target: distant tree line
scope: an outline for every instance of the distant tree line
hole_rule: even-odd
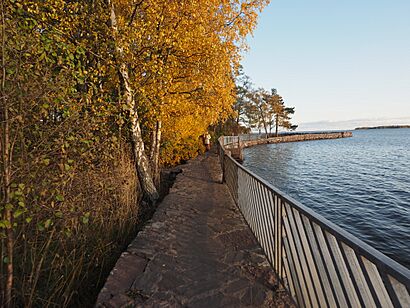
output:
[[[295,130],[298,126],[291,123],[291,117],[295,112],[295,107],[290,107],[286,106],[282,96],[278,94],[278,91],[274,88],[267,90],[263,88],[254,88],[250,78],[244,74],[240,67],[236,83],[236,101],[234,104],[235,117],[228,120],[232,133],[246,133],[257,130],[260,134],[263,131],[266,135],[274,133],[277,136],[280,128],[288,130]]]

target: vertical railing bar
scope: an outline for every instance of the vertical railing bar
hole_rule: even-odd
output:
[[[283,261],[283,266],[284,270],[286,273],[286,279],[288,286],[288,288],[292,296],[292,298],[296,297],[296,290],[295,283],[293,279],[292,273],[290,271],[290,267],[288,259],[289,258],[285,258]],[[282,247],[281,249],[285,250],[284,244],[282,241]],[[293,291],[292,293],[292,289],[293,287]],[[282,280],[283,282],[283,277]],[[286,261],[284,260],[286,259]],[[294,293],[294,297],[293,295]],[[286,263],[286,266],[285,264]]]
[[[250,185],[249,180],[250,176],[245,173],[245,179],[246,197],[246,201],[243,205],[242,209],[242,213],[251,230],[252,230],[250,218],[249,220],[249,210],[251,198],[250,193]]]
[[[258,226],[257,210],[258,208],[258,195],[256,189],[256,179],[252,178],[252,182],[253,200],[252,215],[254,224],[255,234],[255,235],[259,242],[259,240],[260,236]]]
[[[304,230],[305,234],[307,234],[307,241],[311,251],[315,266],[317,270],[317,273],[322,290],[326,303],[327,307],[331,307],[330,299],[329,298],[329,294],[325,293],[326,287],[326,282],[328,287],[330,290],[332,302],[336,303],[333,292],[332,287],[330,282],[331,280],[327,272],[327,268],[317,242],[316,236],[310,221],[309,218],[302,214],[301,215],[301,223]],[[315,246],[318,253],[318,261],[315,254]],[[308,234],[310,233],[307,229],[307,224],[311,233],[310,237]],[[322,281],[325,279],[326,281]]]
[[[246,179],[243,175],[243,170],[238,168],[238,201],[237,205],[239,208],[241,213],[243,213],[243,209],[242,208],[243,204],[246,203],[246,194],[245,183]]]
[[[257,180],[255,181],[257,200],[257,205],[256,218],[258,227],[259,235],[259,240],[261,244],[261,246],[265,246],[265,242],[262,225],[261,208],[262,203],[261,196],[260,188],[260,184]]]
[[[305,299],[302,295],[302,287],[301,282],[297,273],[295,260],[292,249],[291,249],[289,241],[288,233],[286,229],[286,225],[283,220],[286,218],[282,217],[282,224],[285,235],[286,236],[282,239],[284,243],[287,256],[291,266],[290,270],[293,277],[293,281],[297,282],[298,288],[297,286],[296,291],[298,299],[298,303],[301,307],[302,306],[306,307]],[[299,298],[300,296],[301,300]]]
[[[398,278],[396,277],[395,277],[386,272],[387,277],[390,282],[393,289],[401,305],[401,307],[410,307],[410,298],[409,294],[410,288],[410,280],[408,284],[403,284],[395,278]]]
[[[333,292],[334,298],[337,305],[337,307],[341,307],[340,300],[338,293],[335,288],[331,273],[330,274],[328,266],[324,266],[328,277],[329,283]],[[321,241],[319,241],[317,231],[314,227],[312,222],[310,219],[310,222],[314,236],[319,248],[319,252],[323,261],[323,264],[327,265],[327,261],[324,255],[323,256],[324,251],[322,251],[323,249],[321,246]],[[325,238],[324,234],[323,236],[323,231],[319,225],[317,225],[323,237],[324,243],[326,245]],[[338,283],[340,284],[338,277],[336,277]],[[330,250],[326,247],[327,251]],[[342,299],[345,300],[344,296]],[[336,268],[334,271],[336,272]],[[330,253],[329,256],[330,258]]]
[[[332,248],[331,252],[334,258],[334,261],[338,270],[338,274],[342,281],[351,306],[357,307],[356,306],[360,305],[360,299],[359,299],[355,285],[355,277],[350,276],[349,270],[345,261],[342,254],[343,253],[340,249],[338,242],[338,240],[335,236],[330,233],[326,232],[326,236],[328,243]]]
[[[255,216],[256,206],[255,187],[255,182],[254,178],[250,178],[251,188],[252,200],[250,210],[250,218],[251,216],[253,230],[255,234],[255,237],[258,238],[258,233],[256,229],[256,221]]]
[[[225,157],[225,161],[226,177],[226,183],[229,189],[230,194],[232,195],[230,184],[230,174],[229,161],[229,157],[227,154]]]
[[[339,240],[335,238],[342,256],[344,262],[347,269],[353,285],[357,296],[362,307],[365,307],[364,300],[362,297],[361,292],[360,292],[354,275],[353,274],[352,269],[350,263],[345,254],[345,252]]]
[[[364,305],[366,307],[376,307],[377,305],[373,299],[373,295],[371,292],[370,287],[367,282],[364,275],[362,268],[360,266],[358,258],[354,250],[344,242],[340,241],[340,246],[343,250],[346,257],[349,263],[350,268],[353,275],[357,284],[360,294],[363,299]]]
[[[235,175],[235,171],[237,167],[236,166],[233,162],[234,161],[230,161],[231,169],[230,167],[231,177],[231,182],[233,197],[235,201],[235,203],[237,202],[236,193],[236,189],[235,180],[236,176]]]
[[[268,231],[270,235],[270,244],[272,264],[275,262],[275,250],[274,252],[275,246],[275,235],[276,237],[275,230],[275,226],[273,214],[274,212],[274,204],[272,200],[272,196],[273,192],[267,189],[266,190],[268,200],[267,209],[268,213],[269,229]],[[276,271],[277,275],[279,275],[280,278],[282,274],[278,271]]]
[[[279,253],[278,251],[279,247],[278,248],[279,243],[278,236],[279,236],[278,227],[277,217],[278,213],[278,204],[277,200],[276,195],[273,191],[272,193],[273,197],[273,201],[274,215],[273,213],[274,219],[274,237],[275,235],[274,242],[274,246],[275,260],[274,265],[275,263],[275,268],[276,272],[279,272],[279,263],[278,259]]]
[[[393,304],[387,290],[382,278],[380,275],[379,270],[376,265],[365,257],[363,257],[362,260],[365,267],[376,292],[376,296],[378,297],[382,307],[391,306],[393,306]]]
[[[243,188],[243,184],[242,175],[241,177],[242,170],[239,168],[237,168],[237,188],[238,192],[237,194],[238,198],[237,203],[237,205],[240,209],[240,205],[243,201],[244,195]]]
[[[274,224],[273,213],[274,209],[272,199],[272,193],[270,190],[266,189],[267,202],[266,206],[267,214],[268,228],[269,240],[270,238],[269,245],[271,253],[271,262],[273,265],[275,256],[274,247],[275,243]],[[280,274],[278,271],[277,274],[280,278]]]
[[[278,266],[280,265],[282,261],[282,257],[283,257],[280,250],[279,244],[283,239],[284,234],[283,233],[283,220],[282,222],[283,216],[283,211],[284,213],[283,204],[281,199],[278,194],[277,196],[276,194],[277,210],[277,226],[278,250]]]
[[[232,178],[232,187],[235,203],[236,205],[237,203],[237,175],[236,170],[237,172],[237,166],[234,164],[232,164],[232,170],[231,168]]]
[[[235,180],[236,187],[235,185],[236,189],[236,202],[238,205],[239,199],[238,201],[239,195],[239,168],[235,163],[234,167],[235,165],[235,179],[236,181]]]
[[[222,156],[222,161],[223,177],[223,183],[226,183],[226,170],[225,159],[226,155],[224,151],[224,154]]]
[[[252,217],[252,216],[251,212],[254,200],[253,195],[252,183],[252,179],[249,175],[248,178],[248,182],[247,180],[248,190],[249,202],[247,205],[247,218],[251,227],[254,233],[254,231]]]
[[[283,227],[283,220],[284,206],[282,201],[277,194],[278,210],[278,215],[277,219],[278,229],[278,259],[279,265],[277,266],[282,266],[282,260],[283,256],[282,253],[281,245],[283,238],[284,234],[283,233],[284,228]]]
[[[263,189],[261,184],[258,180],[257,185],[257,190],[259,198],[259,211],[258,209],[259,224],[261,236],[261,240],[263,244],[263,248],[265,252],[267,245],[267,241],[266,230],[264,226],[264,219],[263,204],[264,202]]]
[[[275,243],[276,241],[276,257],[277,271],[281,270],[280,269],[281,259],[282,258],[281,253],[279,250],[281,249],[280,245],[282,236],[282,230],[280,229],[282,226],[281,222],[282,216],[282,209],[281,202],[277,194],[275,193],[274,195],[276,212],[275,216],[276,238]]]
[[[395,308],[396,307],[402,307],[402,306],[398,298],[397,297],[396,293],[392,286],[390,281],[385,271],[380,271],[379,268],[378,268],[380,275],[384,284],[386,288],[390,298]]]
[[[276,227],[277,229],[276,218],[276,214],[275,194],[273,191],[269,191],[269,201],[271,205],[270,218],[272,224],[272,228],[271,232],[273,241],[272,245],[273,251],[273,257],[272,255],[274,268],[279,278],[282,278],[282,274],[279,270],[276,258],[278,254],[276,250],[277,250],[278,241],[277,240],[277,233]]]
[[[262,209],[262,220],[266,243],[265,241],[265,253],[268,257],[269,261],[272,262],[271,253],[270,243],[272,238],[271,238],[269,230],[267,207],[267,205],[268,201],[266,191],[267,189],[262,185],[260,185],[261,187],[262,201],[263,199],[261,211]]]
[[[257,187],[258,185],[258,193],[260,201],[259,215],[261,232],[261,236],[263,243],[263,249],[265,254],[267,254],[268,240],[266,233],[266,231],[264,207],[265,200],[264,199],[263,189],[262,185],[258,182]]]
[[[352,304],[346,290],[346,287],[340,273],[339,268],[337,265],[334,254],[331,248],[328,240],[328,236],[326,236],[326,232],[325,230],[324,236],[325,242],[334,266],[337,276],[339,280],[340,285],[343,292],[346,300],[349,307],[352,307]]]
[[[270,216],[269,211],[270,211],[269,204],[269,199],[267,187],[263,186],[262,187],[264,198],[264,204],[263,208],[265,220],[265,231],[267,239],[267,248],[269,251],[269,258],[271,263],[273,263],[273,253],[272,244],[273,238],[271,232],[270,220]]]
[[[253,223],[251,219],[251,215],[250,214],[253,200],[252,196],[251,181],[251,177],[249,176],[247,176],[247,187],[249,202],[246,206],[245,216],[248,223],[252,231],[254,232],[253,227]]]
[[[301,242],[301,246],[304,254],[312,282],[313,288],[318,302],[322,303],[321,297],[326,301],[325,305],[328,305],[327,301],[324,295],[322,284],[322,280],[319,273],[318,266],[314,257],[309,239],[306,232],[304,224],[301,216],[304,215],[300,213],[293,207],[294,215],[295,225]],[[315,281],[319,281],[318,287],[320,290],[317,289]],[[305,240],[305,244],[304,242],[303,238]],[[313,266],[310,264],[313,263]]]
[[[245,172],[244,174],[244,178],[245,200],[243,204],[242,206],[241,204],[241,209],[245,219],[249,225],[248,209],[250,202],[250,198],[249,193],[250,195],[249,188],[249,177]]]
[[[292,208],[289,204],[289,209],[292,213],[292,220],[291,225],[293,221],[294,230],[295,228],[296,230],[297,236],[295,236],[296,240],[297,240],[295,244],[300,246],[301,250],[301,256],[299,256],[299,260],[302,260],[302,266],[306,266],[304,267],[307,268],[307,272],[305,276],[306,281],[307,283],[309,278],[310,279],[309,284],[311,284],[311,288],[313,289],[313,293],[310,298],[311,298],[312,304],[316,308],[318,304],[318,298],[317,291],[315,286],[313,277],[311,269],[309,265],[308,259],[306,253],[305,248],[302,241],[302,237],[296,220],[296,216],[295,211],[298,215],[299,214],[296,209]],[[308,290],[310,289],[309,287]],[[311,293],[310,291],[309,294]]]
[[[228,156],[226,153],[224,156],[224,165],[225,181],[228,186],[228,165],[227,167]]]
[[[232,197],[234,200],[236,204],[235,189],[235,171],[234,173],[235,166],[233,162],[231,160],[230,162],[230,166],[231,182],[231,187]]]
[[[380,302],[373,284],[370,278],[366,268],[364,264],[363,263],[361,256],[357,254],[357,252],[353,250],[358,261],[360,267],[364,276],[373,298],[373,299],[375,302],[377,308],[381,308],[382,306]]]
[[[280,274],[281,272],[280,277],[286,277],[284,275],[284,271],[283,260],[284,260],[282,257],[281,262],[281,267]],[[281,254],[283,255],[283,250]]]
[[[236,182],[236,178],[235,173],[236,168],[237,168],[235,164],[232,163],[231,166],[232,166],[231,170],[232,178],[232,187],[233,197],[235,201],[236,204],[237,202],[237,186],[235,182]]]
[[[252,225],[255,236],[255,239],[257,236],[257,231],[255,228],[256,221],[255,219],[255,215],[254,215],[256,207],[255,192],[254,180],[251,176],[250,180],[251,196],[251,206],[249,209],[249,215],[252,222]]]
[[[226,182],[228,186],[230,194],[232,195],[230,181],[231,181],[230,176],[230,171],[229,158],[230,157],[226,156],[225,164],[226,170]]]
[[[237,202],[237,188],[235,184],[236,175],[235,173],[237,167],[231,160],[231,182],[233,198],[236,205]]]
[[[249,202],[248,191],[248,182],[246,173],[243,172],[243,170],[241,170],[243,181],[242,180],[243,184],[244,194],[244,199],[242,204],[240,204],[240,208],[243,215],[246,221],[247,221],[246,213],[245,208],[246,210],[246,206]]]
[[[297,265],[299,266],[296,266],[301,274],[301,276],[303,280],[303,285],[309,301],[309,305],[313,307],[315,307],[312,300],[311,295],[309,291],[308,281],[306,276],[305,271],[303,268],[303,264],[302,264],[299,250],[297,246],[296,239],[292,225],[291,218],[293,221],[293,214],[291,210],[290,206],[285,203],[284,206],[288,218],[289,224],[288,223],[290,234],[292,238],[294,250],[297,258]],[[288,212],[288,208],[289,206],[289,210]],[[289,236],[288,232],[287,235]]]
[[[256,196],[257,196],[256,200],[257,206],[257,210],[255,211],[258,229],[259,235],[258,239],[260,244],[264,249],[265,246],[265,241],[262,223],[261,211],[262,203],[261,197],[262,198],[260,190],[260,183],[256,180],[255,179],[256,187]]]
[[[233,164],[234,165],[232,161],[230,161],[230,187],[232,195],[233,198],[235,203],[236,203],[235,193],[234,180],[234,168]]]
[[[247,190],[246,181],[246,174],[242,169],[238,169],[240,170],[240,176],[241,180],[240,183],[242,183],[242,187],[243,191],[242,193],[243,198],[241,203],[239,203],[239,207],[240,207],[242,214],[243,212],[244,205],[248,203],[247,194],[248,188]]]

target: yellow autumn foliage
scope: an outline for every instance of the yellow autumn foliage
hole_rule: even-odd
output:
[[[1,252],[0,303],[9,306],[46,307],[89,306],[122,248],[135,233],[135,225],[138,220],[141,181],[135,168],[136,158],[132,136],[136,123],[140,126],[147,155],[158,145],[158,163],[151,163],[154,170],[160,165],[173,165],[193,157],[203,149],[200,137],[207,129],[230,115],[235,97],[234,81],[246,35],[251,33],[256,24],[257,15],[269,0],[46,0],[0,0],[1,39],[0,122],[1,151],[0,168],[0,230]],[[129,105],[124,98],[124,76],[119,73],[121,67],[126,69],[134,105]],[[112,23],[112,7],[116,17],[116,25]]]

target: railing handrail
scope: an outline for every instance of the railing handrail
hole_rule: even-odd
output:
[[[306,216],[331,234],[336,238],[343,241],[357,252],[375,264],[378,268],[382,268],[386,273],[392,276],[400,282],[405,285],[408,291],[410,284],[410,270],[405,267],[358,238],[301,203],[288,195],[239,163],[225,152],[225,142],[228,138],[222,136],[218,141],[223,153],[224,157],[226,157],[238,168],[259,182],[269,190],[281,198]],[[228,137],[232,140],[236,139],[230,136]],[[240,136],[236,136],[237,139]]]

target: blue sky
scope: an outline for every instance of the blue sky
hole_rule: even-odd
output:
[[[262,13],[253,37],[248,38],[250,50],[245,54],[242,62],[245,72],[253,80],[255,87],[276,88],[284,98],[287,105],[296,107],[295,121],[302,129],[353,128],[359,123],[365,122],[369,125],[396,124],[410,124],[410,0],[355,0],[328,1],[320,0],[272,0],[270,4]]]

